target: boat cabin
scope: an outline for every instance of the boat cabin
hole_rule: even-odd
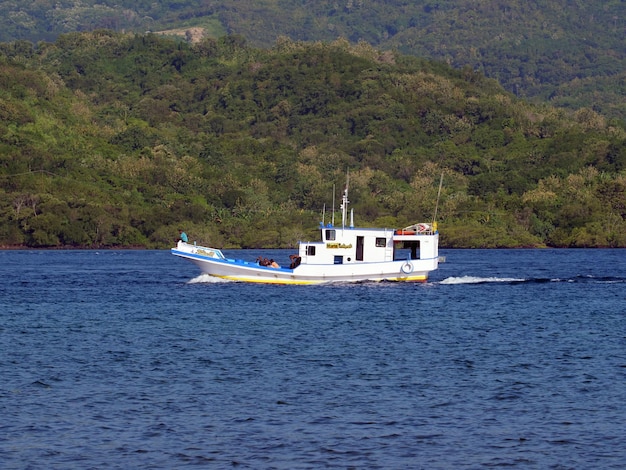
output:
[[[300,243],[299,254],[304,264],[337,264],[360,263],[377,263],[397,260],[416,259],[437,256],[432,251],[437,248],[427,249],[432,242],[433,231],[429,224],[422,224],[414,230],[406,229],[395,231],[391,229],[379,229],[344,227],[337,227],[330,225],[320,227],[321,241]]]

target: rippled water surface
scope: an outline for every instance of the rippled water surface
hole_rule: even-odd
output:
[[[447,260],[426,284],[365,283],[318,286],[281,286],[215,282],[200,275],[195,266],[164,251],[0,251],[0,467],[9,469],[122,468],[168,469],[185,467],[232,468],[491,468],[625,468],[626,378],[626,250],[441,250]],[[232,252],[228,255],[253,259],[260,254],[286,261],[288,251]]]

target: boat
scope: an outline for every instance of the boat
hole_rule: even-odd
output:
[[[391,281],[426,282],[430,272],[437,269],[439,260],[438,247],[439,235],[436,222],[414,224],[403,229],[381,228],[354,228],[354,212],[350,211],[350,224],[346,226],[348,199],[347,185],[342,198],[342,226],[320,222],[320,241],[299,242],[298,253],[290,256],[289,266],[273,267],[261,258],[251,261],[229,258],[219,249],[180,241],[171,250],[172,255],[192,261],[204,274],[227,280],[258,283],[285,284],[320,284],[334,282]]]

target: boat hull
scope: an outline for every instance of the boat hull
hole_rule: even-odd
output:
[[[205,274],[223,279],[245,282],[303,285],[320,284],[334,282],[385,281],[408,282],[426,282],[428,278],[428,273],[437,268],[438,259],[401,260],[396,261],[369,263],[356,263],[337,265],[318,264],[312,265],[302,264],[294,269],[265,267],[253,262],[226,258],[214,257],[211,251],[208,257],[202,249],[186,248],[172,248],[172,254],[190,260]]]

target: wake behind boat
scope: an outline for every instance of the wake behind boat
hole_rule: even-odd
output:
[[[171,249],[172,254],[189,260],[198,266],[202,272],[215,277],[236,281],[281,284],[318,284],[332,282],[377,281],[401,281],[426,282],[429,273],[438,267],[438,234],[436,222],[417,224],[398,230],[383,228],[355,228],[351,217],[350,227],[346,227],[348,192],[346,187],[342,202],[342,227],[320,224],[321,241],[312,242],[300,242],[298,254],[292,256],[290,267],[278,267],[264,266],[261,259],[254,262],[228,258],[218,249],[179,241],[176,247]],[[408,249],[408,254],[401,258],[401,248]]]

